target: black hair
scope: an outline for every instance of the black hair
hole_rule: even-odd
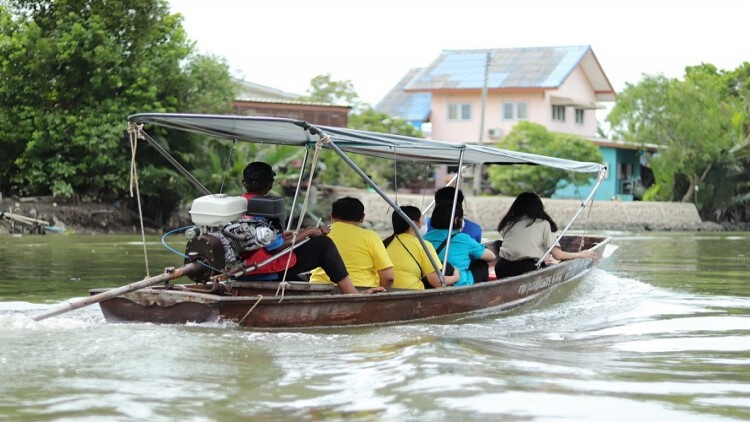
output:
[[[461,206],[457,206],[455,211],[454,222],[451,226],[450,221],[452,210],[452,203],[444,202],[438,202],[436,204],[431,217],[430,223],[433,228],[440,229],[458,228],[455,221],[463,217],[463,210]]]
[[[385,246],[387,247],[392,241],[396,235],[404,233],[411,227],[407,221],[403,219],[403,217],[396,212],[393,212],[392,216],[393,234],[383,240]],[[421,211],[417,207],[411,206],[401,206],[400,209],[413,221],[418,222],[421,218]]]
[[[447,186],[439,189],[435,192],[434,197],[436,203],[441,202],[448,202],[453,203],[456,187]],[[459,205],[463,204],[464,196],[461,190],[458,190],[457,204]]]
[[[271,188],[276,174],[271,167],[271,166],[263,162],[251,162],[243,169],[243,184],[247,192],[252,193],[264,193]]]
[[[331,216],[336,219],[345,221],[358,222],[364,217],[364,205],[359,199],[351,197],[344,197],[335,201],[332,205],[332,209]]]
[[[525,192],[518,195],[506,214],[500,221],[497,228],[498,232],[502,232],[506,228],[510,228],[524,218],[528,218],[532,221],[526,226],[529,226],[537,220],[545,220],[549,222],[552,232],[556,232],[558,227],[551,217],[546,212],[540,197],[536,193],[530,192]]]

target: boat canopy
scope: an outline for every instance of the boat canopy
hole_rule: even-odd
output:
[[[489,146],[471,145],[454,143],[397,135],[334,127],[312,125],[304,121],[281,118],[246,116],[157,113],[143,113],[130,116],[128,120],[134,124],[149,124],[236,141],[307,147],[313,146],[327,134],[342,151],[400,161],[455,165],[462,161],[464,165],[518,164],[540,165],[574,172],[595,173],[600,172],[606,167],[598,163],[576,161],[501,149]]]

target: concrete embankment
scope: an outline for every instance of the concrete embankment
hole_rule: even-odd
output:
[[[641,231],[645,230],[662,231],[718,231],[723,230],[721,225],[711,222],[703,222],[693,203],[655,202],[596,201],[592,204],[587,204],[573,225],[572,229]],[[467,196],[464,202],[465,216],[481,225],[485,231],[494,231],[500,219],[507,211],[515,198],[499,196],[495,197],[482,197]],[[376,229],[391,227],[389,207],[383,199],[375,193],[356,190],[341,189],[335,192],[336,197],[345,196],[355,196],[364,202],[367,216],[366,220]],[[547,212],[563,228],[581,207],[581,200],[568,200],[543,199]],[[433,197],[410,194],[399,194],[397,200],[400,205],[413,205],[422,209],[431,203]]]
[[[721,225],[711,222],[702,222],[694,205],[689,203],[597,201],[591,207],[587,206],[573,225],[573,229],[640,231],[719,231],[724,229]],[[10,199],[0,199],[0,213],[12,213],[35,219],[44,220],[56,228],[69,230],[76,233],[137,233],[141,229],[136,214],[122,207],[98,203],[59,204],[52,198],[36,198]],[[384,200],[375,193],[357,189],[336,188],[333,192],[319,198],[319,206],[328,207],[324,203],[330,204],[336,197],[353,196],[361,199],[366,207],[366,226],[382,232],[388,232],[392,229],[390,208]],[[492,232],[515,198],[510,197],[478,197],[468,196],[463,204],[467,218],[477,222],[488,232]],[[546,209],[562,228],[581,207],[581,201],[543,199]],[[0,233],[34,233],[45,232],[41,226],[7,219],[0,217]],[[413,205],[422,209],[432,202],[432,195],[400,194],[395,198],[401,205]],[[167,227],[158,227],[152,224],[146,224],[147,232],[154,233],[191,224],[186,210],[173,217]],[[731,230],[749,230],[746,225],[726,227]],[[322,217],[328,213],[319,211]]]

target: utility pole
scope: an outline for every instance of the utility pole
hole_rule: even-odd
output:
[[[485,64],[483,85],[481,93],[480,125],[478,145],[483,145],[483,141],[485,134],[485,113],[488,91],[488,80],[489,68],[492,55],[490,51],[487,51]],[[481,194],[481,190],[483,175],[483,165],[480,164],[475,166],[475,171],[473,185],[473,190],[475,195]]]

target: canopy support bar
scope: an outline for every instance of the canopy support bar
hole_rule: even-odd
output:
[[[548,257],[557,244],[586,206],[586,204],[592,201],[595,194],[603,180],[606,170],[607,169],[603,169],[599,174],[598,180],[591,192],[585,201],[582,202],[581,205],[576,213],[570,221],[557,237],[554,243],[545,253],[539,260],[536,264],[536,267],[539,268],[547,257]]]
[[[465,168],[465,166],[463,167],[459,167],[460,171],[457,171],[457,174],[452,177],[449,182],[446,183],[445,187],[448,187],[455,183],[459,175]],[[424,217],[435,204],[436,202],[434,198],[433,199],[429,205],[421,212]],[[458,185],[458,183],[455,184]]]
[[[165,150],[153,139],[144,131],[142,129],[138,129],[143,138],[163,156],[184,176],[197,188],[206,195],[211,195],[213,194],[188,171],[173,157]]]
[[[359,168],[331,139],[327,145],[341,157],[366,183],[387,202],[390,207],[404,219],[414,231],[423,249],[428,250],[427,246],[423,237],[419,234],[419,230],[411,219],[402,211],[398,205],[387,196],[384,191],[368,177],[366,173]],[[438,269],[440,268],[432,255],[428,254],[429,259],[441,281],[441,285],[445,286],[444,274]]]
[[[456,210],[458,204],[459,186],[461,186],[461,171],[463,164],[464,150],[461,150],[459,157],[458,170],[456,177],[456,187],[454,191],[453,205],[452,207],[450,221],[449,220],[448,236],[446,240],[445,253],[443,261],[443,275],[445,275],[447,268],[448,259],[452,236]],[[441,278],[444,287],[444,279]],[[456,268],[454,271],[458,271]]]
[[[303,182],[304,173],[309,155],[310,150],[306,147],[302,163],[300,169],[300,173],[291,206],[291,214],[288,221],[286,229],[288,231],[290,231],[297,201]],[[304,216],[301,212],[300,218],[304,218]],[[307,189],[311,189],[313,187],[309,185]]]

